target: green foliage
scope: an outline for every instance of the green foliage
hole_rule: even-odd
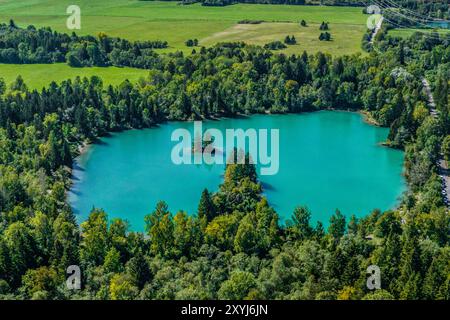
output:
[[[236,252],[245,252],[249,254],[255,253],[259,255],[262,255],[272,248],[277,241],[277,236],[279,231],[278,224],[278,217],[274,210],[270,208],[265,197],[257,204],[255,212],[250,212],[243,217],[239,224],[234,241],[234,247]]]
[[[328,22],[322,22],[319,28],[321,30],[329,30],[329,27]]]
[[[212,244],[223,250],[230,248],[232,248],[239,223],[238,218],[235,214],[228,214],[219,216],[212,220],[208,225],[205,231],[205,235],[207,242]]]
[[[421,80],[403,73],[400,68],[406,68],[414,74],[430,74],[435,88],[445,88],[442,73],[449,61],[448,42],[418,37],[411,40],[388,39],[381,41],[382,54],[334,58],[322,53],[289,57],[274,54],[262,48],[238,43],[227,43],[203,50],[188,57],[178,54],[161,56],[152,53],[152,62],[138,62],[151,69],[147,77],[134,84],[127,81],[118,86],[105,86],[99,77],[54,83],[40,91],[31,91],[20,77],[10,88],[0,85],[0,295],[30,299],[94,298],[103,299],[376,299],[449,299],[449,237],[450,219],[443,202],[436,164],[442,150],[447,155],[448,128],[445,116],[448,111],[448,102],[438,94],[440,117],[428,116]],[[215,193],[205,190],[200,197],[197,217],[181,211],[172,216],[164,202],[159,202],[154,211],[145,218],[146,234],[130,232],[126,220],[108,219],[105,212],[95,208],[79,228],[64,195],[70,184],[70,168],[80,146],[109,132],[122,129],[148,127],[166,120],[187,120],[201,117],[261,113],[312,111],[331,107],[365,111],[374,120],[390,128],[388,144],[405,150],[405,174],[410,188],[397,209],[383,213],[376,211],[361,219],[351,218],[349,224],[339,210],[331,217],[327,233],[320,222],[314,229],[310,224],[311,214],[305,206],[296,208],[290,223],[285,226],[278,223],[278,215],[263,196],[263,190],[250,157],[236,150],[232,156],[244,161],[226,165],[223,182]],[[103,54],[92,46],[109,47],[108,37],[102,36],[91,41],[89,36],[68,46],[80,63],[104,63],[112,59],[122,65],[129,60],[123,50]],[[73,296],[62,289],[67,266],[74,264],[82,267],[83,289]],[[371,294],[365,287],[366,269],[373,263],[382,269],[382,289]],[[133,46],[128,49],[136,55],[145,49]],[[402,46],[404,56],[400,62],[397,54]],[[57,40],[60,35],[51,33],[47,38]],[[26,34],[35,35],[36,31],[29,29]],[[129,42],[119,41],[126,47]]]
[[[285,47],[287,46],[280,41],[274,41],[266,44],[264,46],[265,49],[274,50],[279,50],[287,48]],[[289,42],[291,41],[290,39]]]
[[[57,273],[53,269],[46,267],[41,267],[34,270],[28,270],[22,279],[22,286],[20,289],[24,294],[27,298],[40,299],[49,299],[54,298],[56,293],[57,287],[60,282],[60,278],[58,278]]]
[[[140,289],[142,289],[147,282],[151,280],[151,273],[147,262],[144,255],[139,251],[136,255],[129,260],[126,265],[126,269],[132,283]]]
[[[225,281],[220,288],[218,295],[219,299],[230,300],[241,300],[247,298],[251,290],[255,288],[256,284],[254,276],[251,273],[243,271],[236,271],[231,274],[230,279]]]
[[[443,141],[442,144],[442,152],[447,162],[450,162],[450,135],[447,135]]]
[[[98,38],[90,36],[78,37],[74,32],[71,36],[53,31],[49,28],[36,29],[34,26],[30,26],[26,29],[8,26],[4,24],[0,24],[0,40],[2,45],[0,48],[0,63],[48,63],[67,62],[71,67],[98,66],[102,67],[110,65],[123,66],[131,66],[145,68],[152,62],[154,55],[152,49],[159,48],[165,48],[169,45],[164,41],[137,41],[133,43],[119,38],[111,38],[103,33],[99,34]],[[197,44],[196,38],[193,42]]]
[[[344,215],[337,209],[336,210],[335,214],[332,215],[330,219],[330,224],[328,229],[328,233],[332,236],[335,241],[339,241],[340,238],[344,235],[346,227],[346,219]]]
[[[310,224],[311,213],[309,209],[305,206],[295,207],[292,218],[292,224],[290,230],[294,239],[305,240],[310,238],[313,234],[313,230]]]
[[[161,201],[157,205],[155,211],[149,215],[145,216],[146,229],[147,233],[150,237],[150,249],[153,254],[158,254],[164,256],[169,256],[172,250],[174,240],[173,235],[173,231],[174,227],[171,213],[168,210],[167,204]]]
[[[201,219],[205,219],[209,221],[213,220],[216,215],[216,209],[210,194],[208,190],[204,189],[201,196],[198,208],[198,217]]]
[[[120,261],[120,253],[113,247],[107,252],[103,265],[104,271],[107,273],[117,273],[121,271],[122,267],[122,265]]]
[[[320,34],[319,39],[321,41],[330,41],[331,39],[331,34],[328,32],[324,32]],[[323,29],[326,30],[328,29]]]
[[[289,35],[285,37],[284,42],[284,43],[289,45],[293,45],[297,43],[296,39],[294,35],[290,36]]]
[[[190,39],[186,41],[185,44],[187,47],[191,47],[198,46],[198,39]]]
[[[127,275],[123,274],[115,274],[111,280],[109,288],[109,295],[112,300],[130,300],[135,299],[138,293],[138,289],[132,283],[131,279]]]
[[[80,245],[80,257],[82,261],[87,264],[99,265],[103,263],[106,254],[107,242],[107,217],[104,211],[96,209],[92,211],[87,220],[80,225],[82,234],[82,239]]]
[[[301,46],[293,46],[285,50],[287,54],[300,54],[304,49],[311,52],[324,51],[335,54],[351,54],[360,52],[359,42],[366,28],[366,18],[361,12],[361,8],[340,6],[329,7],[319,6],[319,1],[313,0],[313,6],[302,6],[267,4],[260,6],[238,3],[215,10],[197,4],[180,6],[178,1],[166,1],[162,4],[157,1],[145,1],[111,0],[108,4],[108,10],[104,10],[105,6],[101,3],[93,5],[89,0],[80,0],[76,3],[83,9],[82,29],[76,33],[97,36],[99,28],[109,36],[135,40],[150,39],[155,40],[159,39],[168,41],[170,45],[166,49],[155,49],[164,53],[181,51],[185,54],[190,54],[193,49],[185,46],[186,39],[201,39],[205,46],[211,46],[221,42],[232,41],[244,41],[254,44],[262,45],[266,42],[279,39],[280,34],[295,33],[296,39],[302,39]],[[34,0],[23,0],[19,2],[12,0],[4,0],[0,13],[3,22],[7,22],[10,18],[14,18],[19,26],[24,27],[30,24],[48,26],[59,32],[67,32],[66,24],[53,18],[61,14],[58,0],[48,0],[47,6],[35,6],[33,11],[26,10],[35,4]],[[324,19],[334,24],[336,38],[339,38],[339,43],[319,43],[317,30],[320,23]],[[236,27],[236,23],[243,20],[255,21],[262,20],[267,22],[256,25],[256,30]],[[296,24],[300,17],[307,20],[314,30],[305,34]],[[332,0],[324,0],[320,3],[334,4]],[[187,3],[197,1],[187,0]]]
[[[388,291],[384,290],[380,289],[382,290],[377,290],[372,293],[369,293],[365,295],[362,299],[363,300],[394,300],[394,296],[391,295]]]

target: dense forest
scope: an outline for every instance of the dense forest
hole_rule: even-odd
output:
[[[389,299],[450,299],[450,217],[443,201],[436,163],[441,151],[447,154],[450,148],[449,99],[450,48],[448,39],[418,34],[404,41],[380,32],[377,49],[366,56],[357,55],[333,58],[326,54],[288,56],[241,43],[225,43],[185,56],[180,52],[163,55],[152,53],[148,76],[135,83],[124,81],[120,86],[105,86],[99,77],[69,80],[38,90],[29,90],[20,76],[10,85],[0,82],[0,297],[26,299]],[[330,108],[362,111],[373,121],[390,128],[388,145],[405,150],[405,170],[409,188],[398,208],[387,212],[372,211],[364,218],[347,218],[338,210],[333,214],[325,231],[324,224],[310,225],[311,212],[300,202],[285,226],[279,223],[278,215],[262,195],[262,188],[253,165],[228,165],[218,192],[202,191],[196,215],[169,211],[162,201],[145,218],[146,234],[130,231],[126,220],[108,218],[103,210],[93,209],[88,219],[79,225],[66,200],[66,192],[70,185],[71,166],[80,146],[112,131],[150,127],[167,120],[187,120],[257,113],[280,113],[312,111]],[[99,61],[116,65],[112,52],[117,48],[132,52],[138,45],[104,36],[81,38],[30,27],[24,30],[8,25],[0,43],[2,50],[18,51],[18,63],[63,61],[74,51],[68,48],[94,44],[106,53]],[[66,270],[69,265],[79,265],[82,272],[82,290],[68,290],[65,284]],[[432,82],[439,118],[430,116],[422,80],[423,75]],[[368,265],[380,266],[382,290],[370,291],[366,285]],[[93,57],[75,54],[83,65],[95,64]],[[104,39],[108,39],[111,51],[105,49]]]
[[[42,28],[38,29],[33,26],[29,26],[25,29],[18,27],[12,19],[8,24],[0,24],[0,63],[49,63],[66,62],[72,67],[95,66],[126,66],[140,68],[149,68],[153,66],[156,59],[153,49],[160,48],[166,48],[169,44],[165,41],[140,41],[132,42],[122,39],[109,37],[105,34],[101,34],[97,37],[89,36],[78,36],[74,33],[70,35],[59,33],[48,28]]]

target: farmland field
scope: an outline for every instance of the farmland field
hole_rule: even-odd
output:
[[[31,89],[41,89],[53,81],[59,83],[64,80],[73,79],[78,76],[83,77],[99,76],[103,81],[105,85],[118,85],[127,79],[134,82],[147,75],[148,71],[143,69],[110,67],[106,68],[97,67],[81,68],[72,68],[66,64],[62,63],[56,64],[25,64],[20,65],[12,64],[0,64],[0,78],[3,78],[9,86],[17,77],[20,73],[25,83]]]
[[[286,49],[287,53],[300,53],[304,50],[311,52],[324,51],[337,55],[361,52],[360,45],[362,36],[366,29],[366,16],[362,14],[362,9],[353,7],[333,7],[239,4],[223,7],[204,7],[199,4],[189,5],[181,5],[176,2],[169,2],[126,0],[80,0],[75,2],[66,0],[0,0],[0,22],[6,22],[12,19],[21,27],[31,24],[38,26],[49,26],[60,32],[72,32],[66,28],[66,8],[73,3],[81,7],[81,28],[77,33],[95,35],[102,31],[111,36],[117,36],[133,40],[167,40],[170,48],[163,51],[183,50],[187,54],[192,50],[184,45],[186,40],[197,38],[201,45],[210,45],[222,41],[243,41],[260,45],[275,40],[283,40],[286,35],[295,35],[299,44]],[[318,40],[320,33],[318,26],[323,21],[330,22],[330,32],[333,38],[331,42],[322,42]],[[245,19],[266,21],[259,25],[238,25],[237,22]],[[305,28],[300,27],[298,23],[302,19],[306,20],[309,26]]]

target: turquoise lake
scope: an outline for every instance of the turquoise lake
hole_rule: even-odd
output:
[[[257,115],[246,118],[228,119],[217,121],[203,121],[203,129],[216,128],[222,131],[233,128],[279,129],[279,172],[274,175],[260,176],[265,196],[278,213],[282,222],[289,218],[297,205],[307,205],[312,212],[312,222],[321,221],[327,226],[329,218],[338,207],[348,218],[353,214],[359,217],[367,215],[375,208],[385,210],[395,207],[406,188],[403,176],[403,152],[379,145],[386,140],[388,129],[376,127],[365,123],[361,115],[356,113],[332,111],[323,111],[314,113],[281,115]],[[132,230],[144,231],[144,216],[152,212],[158,200],[164,200],[173,214],[182,209],[190,214],[195,214],[202,190],[206,188],[215,192],[223,179],[224,165],[176,165],[171,160],[171,150],[178,143],[170,141],[174,129],[183,128],[193,132],[193,122],[170,122],[151,129],[124,131],[101,139],[100,143],[92,145],[86,152],[76,159],[73,172],[73,186],[69,194],[69,201],[80,223],[85,220],[93,207],[104,209],[110,218],[120,217],[129,221]]]

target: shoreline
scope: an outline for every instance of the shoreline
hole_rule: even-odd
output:
[[[364,122],[365,122],[368,124],[373,125],[378,127],[382,127],[380,123],[374,119],[372,115],[368,111],[364,110],[358,110],[357,112],[361,114],[363,117]]]
[[[88,151],[92,145],[93,144],[86,141],[83,141],[82,143],[78,145],[77,149],[78,151],[78,155],[72,160],[74,160],[78,157],[82,155]]]
[[[78,152],[72,160],[72,166],[70,167],[66,167],[69,174],[69,180],[67,184],[67,187],[65,191],[66,201],[69,206],[71,206],[69,200],[69,191],[70,193],[74,184],[73,173],[74,169],[74,165],[76,161],[77,158],[83,155],[91,148],[92,144],[87,141],[84,141],[77,145],[77,152]]]

